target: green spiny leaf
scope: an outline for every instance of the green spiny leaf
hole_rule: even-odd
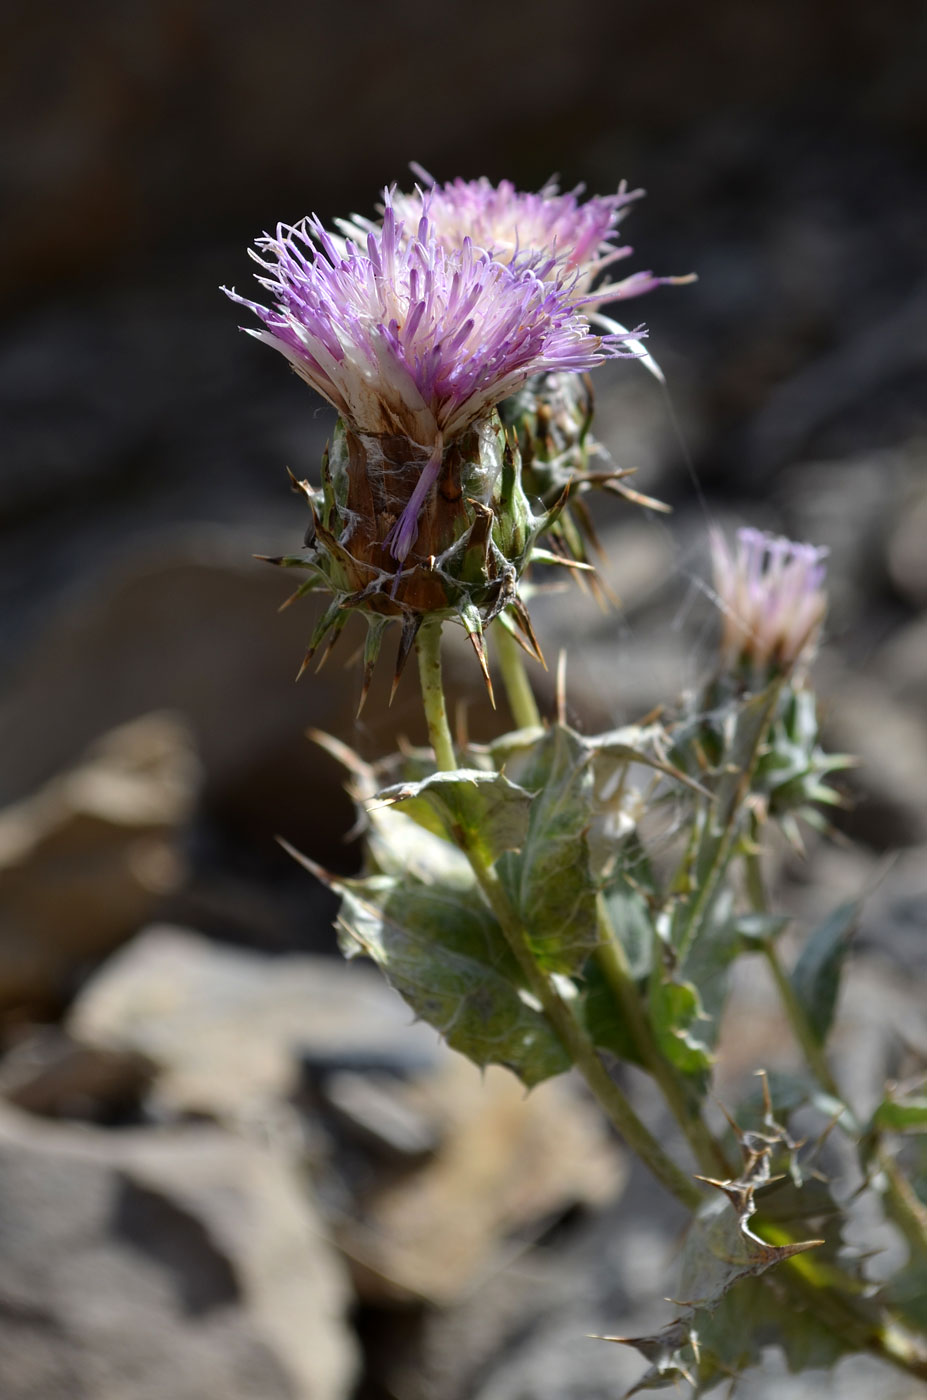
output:
[[[589,753],[578,736],[564,726],[557,726],[550,732],[548,772],[543,786],[533,797],[526,836],[518,854],[509,853],[499,862],[499,873],[522,918],[535,956],[546,971],[569,974],[579,971],[598,942],[595,886],[589,870],[588,829],[593,780]]]
[[[684,1311],[656,1335],[633,1338],[606,1338],[636,1347],[651,1365],[628,1395],[662,1388],[685,1379],[700,1396],[722,1379],[731,1379],[760,1359],[762,1348],[778,1342],[791,1368],[832,1364],[847,1348],[839,1339],[781,1295],[775,1275],[767,1273],[774,1265],[819,1243],[810,1240],[778,1246],[767,1244],[748,1227],[753,1208],[752,1189],[747,1181],[717,1183],[725,1193],[705,1205],[691,1224],[683,1250],[679,1290]]]
[[[466,891],[473,890],[476,882],[470,865],[465,855],[442,835],[424,827],[398,808],[377,804],[368,809],[367,849],[376,872],[397,877],[409,876],[411,880]]]
[[[685,772],[668,761],[664,749],[668,744],[668,737],[661,725],[640,726],[632,725],[584,740],[585,744],[595,754],[597,779],[600,783],[611,770],[631,764],[641,764],[656,770],[685,786],[704,793],[704,789]]]
[[[500,928],[475,889],[467,900],[459,889],[412,885],[408,880],[378,878],[340,883],[344,903],[339,917],[347,956],[361,952],[371,957],[413,1010],[444,1036],[449,1044],[479,1065],[502,1064],[518,1074],[529,1087],[569,1068],[570,1059],[543,1014],[524,998],[517,983],[517,970]]]
[[[756,913],[737,915],[734,922],[739,939],[744,951],[760,951],[769,944],[775,941],[785,930],[791,921],[789,916]]]

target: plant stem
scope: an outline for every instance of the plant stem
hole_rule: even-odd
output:
[[[704,1199],[700,1187],[676,1165],[638,1117],[622,1089],[611,1079],[599,1054],[544,971],[538,966],[524,929],[495,871],[461,829],[456,836],[517,960],[528,990],[534,995],[573,1062],[619,1134],[661,1182],[689,1211],[696,1211]],[[421,626],[416,643],[424,708],[431,741],[439,768],[450,772],[457,766],[443,694],[440,658],[440,622],[428,621]]]
[[[496,653],[510,710],[515,724],[518,728],[541,727],[542,719],[526,673],[521,647],[499,618],[492,632],[496,647]]]
[[[438,769],[444,771],[452,771],[458,766],[447,715],[443,686],[440,650],[441,638],[441,621],[427,618],[422,624],[415,642],[419,666],[421,690],[427,726]]]
[[[732,854],[739,831],[738,819],[743,801],[748,796],[761,749],[778,702],[782,681],[771,683],[763,708],[755,722],[753,739],[741,765],[726,772],[713,804],[721,810],[723,826],[706,869],[700,873],[700,886],[677,941],[679,961],[684,960],[698,934],[702,920],[710,909],[722,877]],[[708,839],[714,813],[709,809],[705,816],[703,842]]]
[[[792,985],[783,967],[774,941],[769,937],[763,944],[763,953],[791,1028],[810,1070],[822,1088],[839,1102],[843,1104],[843,1097],[834,1079],[822,1048],[818,1043]],[[743,856],[747,890],[751,906],[756,913],[767,913],[768,901],[758,850],[759,824],[755,816],[751,821],[750,846]]]
[[[861,1135],[865,1129],[855,1112],[847,1103],[833,1075],[824,1050],[815,1037],[803,1007],[797,997],[772,940],[766,940],[763,952],[790,1026],[810,1071],[824,1091],[843,1106],[851,1131]],[[887,1211],[904,1235],[912,1249],[922,1258],[927,1258],[927,1210],[914,1192],[889,1150],[880,1141],[874,1148],[873,1157],[885,1179],[884,1199]],[[767,900],[757,850],[751,849],[744,856],[748,891],[754,908],[759,912],[766,912]],[[754,822],[752,833],[754,848],[759,830]]]
[[[598,1052],[547,975],[538,965],[523,927],[495,871],[461,831],[460,844],[518,962],[529,991],[536,997],[555,1031],[598,1102],[623,1139],[675,1198],[694,1214],[704,1199],[697,1183],[680,1170],[636,1114],[625,1094],[608,1074]],[[857,1312],[851,1299],[835,1289],[812,1256],[801,1254],[783,1262],[794,1295],[825,1325],[856,1348],[867,1349],[909,1374],[927,1380],[927,1358],[900,1329],[879,1324]],[[700,1162],[714,1170],[716,1145],[697,1132],[680,1086],[647,1029],[626,964],[614,935],[609,939],[603,969],[634,1034],[638,1036],[641,1053],[680,1121]],[[425,622],[416,641],[425,713],[438,767],[451,772],[457,765],[442,688],[440,654],[440,622]],[[772,1243],[790,1243],[788,1232],[774,1229],[766,1234]]]
[[[730,1173],[730,1167],[722,1149],[692,1104],[674,1068],[661,1051],[630,972],[625,951],[614,929],[604,898],[600,894],[597,907],[600,941],[596,957],[619,1011],[627,1026],[645,1067],[659,1086],[672,1113],[683,1132],[703,1173],[712,1176],[720,1172],[726,1178]]]
[[[704,1199],[701,1189],[671,1159],[636,1114],[628,1098],[608,1073],[600,1056],[545,973],[538,966],[521,925],[495,872],[479,859],[468,852],[477,878],[519,964],[529,989],[537,999],[576,1066],[613,1125],[627,1144],[670,1192],[691,1211],[696,1211]]]

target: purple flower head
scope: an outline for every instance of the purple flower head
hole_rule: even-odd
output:
[[[722,659],[731,669],[744,659],[760,672],[776,667],[788,669],[811,655],[828,604],[824,587],[826,549],[791,541],[750,528],[738,530],[736,552],[732,552],[718,530],[711,533],[711,552],[715,587],[723,618]]]
[[[613,243],[617,226],[643,190],[629,191],[624,181],[614,195],[593,197],[581,204],[582,185],[564,194],[552,180],[538,192],[521,192],[507,179],[494,186],[485,177],[470,181],[457,179],[440,186],[418,166],[412,168],[424,183],[412,195],[393,194],[393,207],[410,226],[425,211],[439,238],[450,247],[460,247],[466,238],[501,262],[518,264],[541,258],[550,260],[547,275],[574,274],[573,295],[588,308],[641,295],[664,283],[686,282],[692,278],[655,277],[651,272],[637,272],[626,278],[592,287],[596,279],[607,267],[631,255],[632,247]]]
[[[248,332],[283,353],[300,375],[333,405],[355,433],[364,439],[400,434],[421,448],[422,474],[390,541],[395,559],[404,560],[416,536],[419,511],[439,473],[444,449],[532,375],[547,371],[585,371],[622,352],[625,335],[594,336],[576,300],[573,279],[550,257],[524,265],[505,265],[464,237],[457,248],[440,241],[426,212],[406,228],[387,191],[382,226],[336,241],[314,216],[258,239],[252,256],[266,274],[256,278],[274,299],[272,309],[225,290],[229,296],[255,313],[265,328]]]

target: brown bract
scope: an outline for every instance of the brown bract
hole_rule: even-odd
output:
[[[468,432],[445,452],[436,486],[421,510],[416,540],[403,566],[398,566],[387,541],[389,534],[408,502],[422,471],[422,449],[403,435],[359,436],[347,431],[347,493],[342,514],[348,523],[338,542],[351,560],[357,590],[365,590],[380,579],[383,587],[371,590],[368,607],[389,617],[411,610],[423,614],[440,612],[449,606],[445,581],[434,565],[472,525],[475,529],[469,547],[485,546],[492,528],[492,511],[481,503],[465,497],[461,472],[479,455],[476,433]]]

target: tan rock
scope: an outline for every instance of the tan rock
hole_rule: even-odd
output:
[[[625,1164],[593,1105],[580,1098],[570,1080],[550,1080],[527,1094],[515,1076],[495,1066],[483,1072],[458,1055],[449,1056],[439,1073],[406,1086],[407,1100],[433,1120],[441,1143],[435,1155],[421,1166],[375,1188],[362,1204],[361,1216],[343,1224],[338,1240],[355,1264],[355,1275],[362,1292],[371,1297],[416,1297],[447,1307],[469,1294],[558,1216],[576,1204],[600,1205],[619,1196],[625,1181]]]
[[[78,969],[116,947],[148,917],[158,899],[177,885],[183,871],[177,834],[190,815],[199,782],[199,767],[186,727],[176,716],[154,713],[119,728],[95,744],[78,765],[49,782],[34,795],[0,813],[0,1009],[58,1000],[64,994]]]

